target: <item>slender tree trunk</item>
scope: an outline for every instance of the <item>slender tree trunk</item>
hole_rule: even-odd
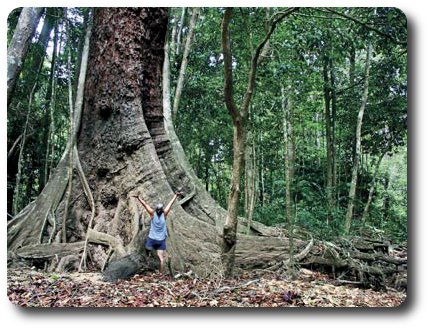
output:
[[[233,165],[227,215],[222,234],[223,241],[222,248],[222,255],[223,271],[225,275],[229,277],[233,275],[235,252],[237,237],[237,222],[238,204],[240,196],[240,179],[243,171],[244,159],[244,151],[246,131],[244,124],[247,117],[248,106],[245,110],[246,116],[239,112],[234,101],[233,94],[232,56],[230,47],[229,26],[233,13],[233,8],[226,8],[222,23],[222,46],[224,58],[224,72],[225,76],[224,91],[225,102],[228,110],[232,118],[233,124]]]
[[[380,224],[380,228],[383,229],[385,225],[388,221],[389,212],[390,204],[390,197],[388,192],[390,185],[390,176],[387,172],[383,177],[383,183],[384,191],[382,201],[382,210],[383,214],[381,218]]]
[[[184,22],[185,16],[187,9],[188,8],[184,7],[182,9],[181,17],[179,22],[178,29],[176,36],[176,50],[175,54],[178,55],[180,50],[181,42],[182,31]]]
[[[51,67],[47,90],[45,99],[46,99],[45,107],[44,122],[44,130],[43,139],[46,150],[44,160],[44,167],[40,189],[42,190],[46,183],[48,182],[49,174],[51,170],[50,163],[51,165],[50,157],[50,153],[52,146],[51,136],[54,134],[54,127],[53,116],[55,104],[55,100],[56,80],[55,76],[56,68],[57,51],[58,41],[58,22],[55,25],[54,33],[53,46],[51,60]],[[51,157],[55,156],[51,152]]]
[[[271,50],[270,44],[270,40],[266,40],[268,41],[265,43],[261,52],[261,54],[258,60],[258,65],[262,65],[260,64],[269,56],[270,48]],[[266,7],[265,22],[265,32],[268,33],[271,27],[270,24],[271,17],[271,13],[272,11],[270,7]]]
[[[243,171],[244,159],[244,131],[242,125],[236,125],[234,127],[233,138],[234,136],[233,151],[235,156],[233,162],[232,176],[229,197],[227,218],[223,228],[223,262],[226,276],[232,276],[233,272],[236,242],[238,207],[240,195],[240,179]]]
[[[36,28],[42,13],[42,8],[26,7],[22,9],[22,10],[13,36],[7,51],[7,106],[10,104],[15,87],[17,79],[22,68],[23,63]]]
[[[18,147],[20,142],[24,135],[21,133],[12,145],[8,152],[7,159],[8,160],[13,156]],[[27,139],[29,135],[25,136],[24,138]]]
[[[172,27],[171,38],[169,48],[170,55],[169,53],[169,59],[171,56],[172,60],[175,56],[175,43],[177,31],[177,18],[175,15],[172,19]],[[172,16],[172,11],[171,14]],[[170,73],[170,68],[169,71]],[[167,43],[167,40],[166,41]]]
[[[205,157],[204,172],[204,176],[206,189],[209,193],[210,189],[210,176],[209,174],[210,160],[208,156],[207,152],[206,150]]]
[[[320,130],[320,113],[317,112],[315,115],[315,120],[317,129],[315,131],[316,136],[315,137],[315,145],[318,151],[319,149],[320,151],[322,143],[321,141],[321,137],[324,133],[321,132],[324,130]],[[318,165],[321,165],[321,159],[322,158],[318,157]]]
[[[245,170],[246,174],[245,179],[245,207],[247,222],[247,232],[249,235],[251,226],[255,204],[255,197],[256,175],[256,165],[255,142],[254,131],[249,130],[247,135],[245,151]]]
[[[12,211],[15,215],[21,209],[24,196],[28,196],[32,194],[28,189],[34,185],[27,183],[27,191],[30,193],[28,194],[21,193],[22,168],[24,161],[24,154],[25,142],[28,140],[25,138],[21,139],[16,178],[15,190],[13,200],[13,209]],[[35,93],[38,86],[38,79],[42,68],[43,60],[43,55],[41,59],[36,59],[33,64],[33,67],[38,71],[33,72],[33,76],[30,82],[32,84],[29,95],[29,100],[26,118],[24,126],[24,130],[21,136],[27,137],[27,132],[29,126],[29,122],[32,104]],[[49,33],[52,27],[50,29],[48,24],[44,24],[42,31],[41,38],[42,46],[46,46]],[[31,175],[30,180],[34,180]]]
[[[281,93],[283,113],[283,124],[284,146],[284,161],[285,183],[285,201],[286,221],[288,230],[289,244],[289,259],[288,270],[290,277],[293,277],[294,261],[293,230],[294,224],[293,206],[294,202],[293,196],[294,166],[295,158],[294,147],[293,118],[293,111],[291,101],[290,92],[287,90],[287,96],[283,85],[281,88]]]
[[[14,215],[18,214],[18,211],[20,211],[23,203],[21,191],[22,168],[24,161],[24,153],[26,138],[21,139],[20,150],[18,160],[17,172],[16,177],[14,193],[13,198],[12,211]],[[29,121],[31,110],[32,104],[33,92],[37,84],[34,84],[32,92],[31,90],[30,97],[27,112],[25,123],[22,135],[25,136],[27,135],[27,130],[29,125]]]
[[[352,45],[350,49],[349,59],[350,63],[349,68],[349,74],[350,86],[353,86],[355,79],[355,74],[356,60],[355,47]]]
[[[355,198],[358,175],[359,162],[361,155],[361,130],[363,119],[363,117],[368,97],[369,80],[370,64],[371,46],[370,41],[367,48],[365,71],[365,76],[364,87],[361,104],[357,118],[356,135],[355,147],[354,162],[352,173],[350,189],[349,194],[348,204],[348,208],[345,220],[345,232],[349,234],[352,219],[353,215],[353,211]]]
[[[336,149],[336,124],[337,108],[336,81],[333,64],[333,60],[330,58],[329,62],[330,78],[330,85],[331,107],[331,117],[330,115],[331,123],[330,125],[331,127],[330,131],[331,135],[331,144],[330,144],[332,160],[331,159],[332,165],[331,164],[332,171],[332,180],[331,184],[332,188],[332,206],[334,210],[336,204],[335,200],[337,195],[337,163],[336,158],[337,160]]]
[[[19,91],[21,96],[22,95],[32,94],[30,98],[36,100],[37,96],[41,94],[39,91],[41,84],[41,73],[45,60],[45,55],[53,25],[53,21],[51,17],[55,13],[55,8],[48,8],[43,22],[43,26],[36,44],[31,46],[29,50],[28,60],[30,68],[27,68],[26,72],[30,72]],[[22,183],[26,188],[23,196],[26,200],[30,200],[34,195],[34,192],[40,193],[44,183],[40,183],[43,179],[40,174],[43,174],[43,170],[44,168],[42,152],[40,154],[36,154],[35,150],[30,150],[29,154],[31,155],[26,163],[26,168],[31,168],[34,170],[25,176],[28,178]],[[40,128],[41,123],[43,126],[43,119],[39,121],[37,117],[35,122],[33,118],[31,126]],[[40,130],[37,130],[37,134],[40,134]],[[35,185],[39,178],[39,184]],[[43,149],[43,143],[40,149]],[[41,134],[43,135],[43,129]]]
[[[224,60],[224,97],[226,106],[231,116],[233,124],[233,167],[227,217],[223,229],[222,257],[224,273],[228,276],[232,276],[233,272],[237,234],[237,220],[238,205],[240,194],[240,181],[244,166],[245,142],[247,131],[247,120],[249,116],[249,108],[255,87],[255,82],[258,63],[263,47],[267,43],[277,24],[288,15],[297,10],[297,8],[291,8],[278,17],[271,25],[264,38],[257,47],[251,59],[250,68],[248,75],[248,86],[239,110],[237,107],[234,100],[232,64],[232,55],[230,47],[229,25],[233,14],[233,8],[226,8],[223,16],[221,35]]]
[[[52,29],[52,24],[51,20],[45,20],[37,42],[37,47],[31,45],[31,37],[24,46],[23,33],[30,33],[31,27],[29,26],[25,27],[23,32],[22,20],[23,16],[29,18],[29,8],[23,8],[20,23],[22,24],[17,24],[14,36],[8,49],[8,60],[12,60],[8,64],[8,95],[7,106],[9,107],[15,93],[19,92],[20,95],[34,95],[39,88],[39,76],[45,58],[44,54],[49,40],[49,36]],[[39,159],[33,155],[28,157],[26,162],[29,167],[35,169],[26,178],[22,184],[25,189],[19,195],[23,201],[31,196],[34,185],[30,184],[36,179],[36,172],[40,174],[39,167]],[[27,132],[24,140],[20,140],[20,144],[14,144],[10,150],[12,152],[8,154],[8,176],[12,179],[18,175],[18,167],[22,167],[22,156],[19,160],[20,156],[15,154],[16,148],[28,141],[28,137],[35,132]],[[15,125],[9,135],[12,140],[22,135],[22,130],[26,123],[26,115],[22,119],[18,112],[8,113],[8,117],[13,116],[18,116],[12,120],[21,120],[20,125]],[[22,81],[19,91],[14,90],[16,83],[19,78],[23,63],[28,56],[27,70],[25,74],[26,79]],[[11,190],[17,189],[8,189],[8,208],[9,212],[14,213],[13,208],[13,196],[17,194]],[[14,109],[19,109],[20,100],[15,104]],[[38,18],[30,24],[37,25]],[[37,9],[40,17],[42,13],[42,9]],[[18,56],[24,56],[20,60]],[[18,49],[23,46],[25,49]],[[29,24],[28,19],[26,24]],[[21,181],[21,177],[18,181]]]
[[[73,172],[75,160],[74,157],[74,152],[70,152],[69,156],[68,177],[68,185],[65,197],[65,203],[63,219],[62,224],[62,243],[67,243],[67,231],[66,224],[68,215],[73,184]],[[69,75],[67,81],[68,79],[68,93],[69,113],[70,128],[71,144],[74,148],[76,143],[74,135],[75,129],[74,101],[73,96],[73,91],[71,75]],[[71,71],[71,49],[70,44],[67,50],[67,68],[70,73]],[[70,26],[68,21],[66,21],[66,36],[68,40],[70,36]],[[67,8],[64,12],[64,17],[67,18]],[[50,119],[53,121],[53,118]]]
[[[79,41],[77,49],[77,60],[75,68],[75,76],[78,77],[80,71],[80,67],[82,60],[83,51],[85,39],[81,38]],[[88,10],[87,9],[84,13],[82,29],[83,31],[87,31],[90,18],[90,11]],[[74,81],[73,92],[76,99],[76,94],[79,82],[77,78]]]
[[[176,88],[175,95],[172,112],[173,120],[175,120],[179,106],[179,103],[183,88],[185,79],[186,70],[188,62],[188,57],[191,49],[192,41],[193,43],[195,29],[199,14],[200,9],[196,6],[193,10],[187,37],[184,50],[177,84]]]
[[[44,63],[47,47],[50,40],[50,36],[54,25],[54,21],[52,18],[56,11],[56,8],[47,8],[45,16],[43,21],[43,25],[38,39],[36,43],[29,48],[29,54],[30,66],[28,64],[29,70],[26,76],[25,83],[25,90],[28,94],[32,90],[36,80],[38,79],[41,69]],[[38,91],[39,85],[35,89],[34,93]]]
[[[83,88],[87,64],[89,37],[89,30],[86,37],[85,54],[79,77],[80,83],[77,96],[76,109],[74,112],[75,131],[71,133],[71,137],[54,173],[36,200],[28,205],[8,223],[8,234],[7,241],[8,251],[14,252],[21,247],[38,245],[43,242],[44,233],[48,222],[56,229],[54,215],[63,197],[64,192],[68,183],[68,162],[70,153],[73,152],[73,141],[76,141],[76,136],[80,127],[81,112],[83,95]],[[51,233],[51,239],[54,233]]]
[[[259,169],[260,167],[259,176],[259,184],[260,188],[259,195],[261,206],[264,207],[266,202],[265,195],[266,197],[266,191],[265,166],[263,153],[260,149],[259,156],[260,154],[260,164]],[[260,134],[260,146],[262,142],[262,134]]]
[[[367,201],[363,212],[362,219],[362,223],[364,224],[368,218],[371,204],[373,199],[373,196],[376,184],[377,177],[381,163],[385,155],[384,151],[380,156],[376,165],[373,175],[371,184]]]
[[[324,90],[325,112],[325,125],[326,147],[326,156],[327,160],[326,171],[326,185],[327,207],[327,225],[333,220],[333,215],[335,202],[334,197],[335,197],[334,190],[333,179],[334,181],[334,156],[333,152],[334,148],[333,143],[333,118],[331,102],[332,102],[331,91],[331,83],[329,77],[329,60],[326,55],[324,58],[323,76],[324,80]]]

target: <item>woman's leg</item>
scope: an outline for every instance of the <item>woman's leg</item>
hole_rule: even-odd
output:
[[[163,273],[164,271],[164,266],[166,258],[166,251],[164,250],[157,250],[157,255],[160,260],[160,273]]]

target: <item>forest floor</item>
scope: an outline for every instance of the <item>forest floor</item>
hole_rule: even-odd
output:
[[[229,280],[213,279],[202,279],[184,274],[176,278],[160,274],[137,275],[127,280],[120,280],[114,283],[103,282],[99,273],[45,273],[30,269],[15,269],[7,271],[7,295],[13,304],[24,307],[399,307],[406,298],[406,293],[389,288],[382,291],[377,291],[349,286],[336,286],[327,275],[302,269],[296,280],[288,280],[276,274],[268,274],[258,277],[246,273],[237,278]]]

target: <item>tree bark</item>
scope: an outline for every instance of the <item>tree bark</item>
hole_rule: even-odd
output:
[[[329,60],[326,54],[324,57],[324,65],[323,69],[324,87],[325,120],[325,127],[327,164],[326,165],[326,185],[327,207],[327,225],[333,220],[333,215],[335,203],[335,176],[334,143],[334,122],[332,110],[333,110],[332,103],[333,102],[331,90],[332,91],[331,82],[329,76]]]
[[[53,133],[55,123],[53,121],[53,112],[55,101],[56,80],[55,76],[56,66],[57,53],[58,39],[58,23],[55,24],[51,63],[51,67],[50,74],[48,82],[48,86],[45,98],[46,101],[45,106],[45,111],[43,124],[44,128],[43,140],[45,143],[46,150],[45,152],[44,167],[41,184],[41,190],[48,181],[49,174],[52,169],[50,166],[50,162],[49,158],[52,141],[51,142],[51,137]],[[52,152],[51,153],[51,157],[53,157]]]
[[[368,218],[371,204],[373,199],[373,196],[376,184],[377,177],[381,163],[385,155],[384,151],[379,157],[379,158],[374,171],[368,197],[362,216],[362,223],[364,224]]]
[[[331,146],[330,144],[331,149],[330,153],[332,157],[331,164],[332,172],[332,184],[331,182],[333,193],[332,191],[333,198],[332,203],[333,211],[336,204],[335,200],[337,195],[337,183],[338,179],[337,168],[336,142],[336,127],[337,105],[336,78],[335,77],[333,62],[333,59],[329,59],[330,84],[331,108]]]
[[[358,175],[359,162],[361,154],[361,130],[363,119],[363,117],[368,97],[370,64],[371,46],[369,41],[366,56],[365,73],[364,88],[363,92],[361,105],[358,114],[357,119],[355,148],[353,169],[352,174],[348,200],[348,208],[345,220],[345,232],[349,234],[352,219],[353,215],[353,211],[355,198]]]
[[[54,26],[55,21],[56,20],[52,17],[56,15],[56,8],[47,8],[44,16],[43,25],[38,39],[36,43],[29,49],[30,55],[33,54],[30,68],[31,72],[26,80],[31,89],[39,75],[41,69],[45,60],[46,52],[50,38],[51,32]]]
[[[251,222],[252,222],[255,204],[256,178],[256,174],[257,170],[256,165],[255,139],[255,132],[253,128],[252,130],[248,130],[248,133],[246,138],[245,157],[245,170],[246,174],[245,181],[245,207],[247,222],[247,234],[249,234],[251,230]]]
[[[21,209],[22,200],[21,187],[21,182],[22,166],[24,161],[23,157],[25,146],[26,138],[21,139],[17,170],[13,200],[12,207],[12,211],[14,215],[18,213]],[[34,90],[37,84],[35,83],[31,92],[30,93],[29,102],[27,110],[26,118],[23,131],[21,136],[27,136],[27,131],[29,124],[29,120],[31,111],[33,95]]]
[[[242,125],[237,123],[233,128],[233,150],[234,156],[232,173],[231,184],[228,203],[228,214],[223,229],[223,265],[226,276],[231,277],[233,274],[235,251],[237,239],[236,235],[237,233],[237,228],[238,204],[240,196],[240,179],[243,171],[244,163],[244,147],[245,143],[244,134],[244,129]]]
[[[383,225],[389,222],[388,216],[389,218],[390,200],[389,190],[391,183],[390,176],[387,172],[383,177],[383,184],[384,190],[382,200],[382,207],[383,215],[380,220],[380,226],[378,227],[382,228],[385,226]]]
[[[42,8],[26,7],[22,9],[22,10],[13,36],[7,51],[7,61],[8,65],[7,70],[7,106],[10,104],[15,87],[17,79],[22,68],[23,63],[36,28],[42,12]]]
[[[188,62],[188,58],[191,48],[194,37],[195,28],[199,15],[200,8],[196,7],[193,10],[187,37],[184,50],[179,74],[175,92],[175,95],[172,112],[172,115],[175,120],[179,106],[179,103],[183,88],[185,79],[185,75]]]
[[[290,90],[287,90],[287,95],[285,95],[285,89],[282,85],[281,91],[283,114],[283,124],[284,146],[285,195],[285,208],[286,222],[288,230],[289,244],[289,261],[288,270],[290,277],[293,277],[294,258],[293,253],[294,249],[293,242],[293,232],[294,222],[293,205],[294,201],[292,196],[293,192],[294,172],[295,155],[294,148],[293,117],[293,113],[290,94]]]
[[[179,22],[178,29],[176,36],[177,40],[176,41],[176,47],[175,54],[178,55],[180,50],[181,42],[182,31],[184,22],[185,16],[187,9],[187,7],[183,7],[182,10],[181,17]]]

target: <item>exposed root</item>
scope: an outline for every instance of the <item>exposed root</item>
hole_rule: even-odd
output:
[[[86,236],[84,249],[79,267],[79,271],[82,271],[86,269],[86,264],[87,248],[89,235],[95,215],[95,205],[93,196],[89,186],[82,168],[77,150],[76,146],[74,147],[75,157],[75,164],[79,174],[84,191],[90,205],[91,209],[91,216],[89,222]]]
[[[196,187],[197,186],[193,185],[193,189],[192,190],[189,194],[179,201],[178,200],[178,204],[182,206],[183,205],[189,201],[195,196],[196,192]]]
[[[54,243],[48,244],[28,245],[20,248],[16,250],[16,255],[19,257],[29,259],[47,259],[52,258],[56,256],[60,257],[79,253],[83,250],[84,246],[84,242],[77,242],[75,243]]]
[[[121,241],[117,238],[108,234],[96,231],[92,229],[88,229],[87,236],[85,244],[88,244],[88,242],[93,243],[99,244],[106,245],[110,247],[117,253],[118,257],[122,257],[126,255],[127,254],[123,245]]]

